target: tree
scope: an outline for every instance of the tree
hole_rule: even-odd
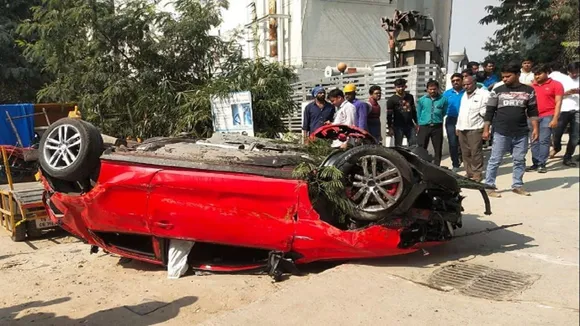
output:
[[[578,19],[578,0],[502,0],[499,6],[487,6],[486,10],[488,14],[480,20],[480,24],[497,23],[500,27],[494,34],[494,38],[489,38],[483,49],[489,51],[489,59],[495,58],[498,65],[514,59],[519,60],[526,56],[530,56],[537,62],[562,64],[566,62],[562,43],[573,21]]]
[[[258,59],[254,61],[244,60],[235,68],[205,85],[189,91],[183,92],[184,102],[181,108],[183,117],[180,128],[184,129],[195,125],[195,121],[205,122],[205,133],[209,132],[211,117],[209,98],[214,95],[223,96],[232,91],[250,90],[252,95],[254,118],[254,126],[263,136],[274,137],[278,132],[286,130],[281,119],[297,109],[295,102],[291,101],[292,91],[291,83],[296,80],[296,75],[292,68],[275,63],[269,63],[264,59]],[[196,107],[201,107],[205,110],[192,110]]]
[[[55,75],[55,80],[39,92],[39,98],[61,102],[78,102],[88,120],[100,126],[105,132],[113,135],[147,137],[173,134],[185,131],[204,136],[211,132],[209,96],[240,89],[257,88],[247,79],[262,76],[276,65],[264,64],[257,73],[247,70],[250,65],[242,58],[236,37],[226,40],[210,32],[221,24],[220,10],[227,7],[227,1],[175,0],[173,13],[162,10],[156,4],[160,1],[126,0],[120,4],[107,0],[64,0],[58,1],[42,0],[42,6],[33,7],[34,19],[19,26],[23,35],[39,34],[38,40],[26,44],[26,55],[31,60],[43,60],[45,69]],[[259,129],[263,126],[261,118],[266,116],[255,101],[255,122]],[[289,83],[277,81],[276,85],[288,92]],[[289,95],[278,92],[269,95],[285,95],[279,101],[289,103]],[[267,85],[273,89],[271,79]],[[279,103],[281,112],[285,104]],[[285,77],[281,73],[273,77]]]
[[[18,37],[16,30],[18,25],[23,21],[31,17],[30,6],[39,4],[41,0],[0,0],[0,38],[0,103],[8,103],[29,102],[34,101],[36,93],[41,87],[47,77],[41,73],[39,65],[32,64],[26,61],[23,55],[21,48],[17,46],[16,41]]]

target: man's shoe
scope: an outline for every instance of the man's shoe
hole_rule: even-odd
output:
[[[486,190],[488,196],[491,197],[496,198],[500,198],[502,197],[500,193],[494,190]]]
[[[513,193],[524,196],[531,196],[531,193],[528,192],[521,187],[517,187],[519,188],[513,188],[512,191]]]
[[[563,161],[563,165],[570,167],[575,167],[578,165],[570,160],[572,159],[568,159]]]
[[[458,167],[453,167],[452,170],[454,173],[458,173],[460,170],[460,168]]]
[[[531,172],[536,171],[539,169],[539,166],[535,165],[531,165],[533,166],[526,167],[525,171],[527,172]]]
[[[472,181],[479,182],[480,182],[484,179],[481,177],[472,177],[470,178]]]
[[[547,173],[548,171],[546,167],[544,166],[540,166],[537,171],[539,172],[537,173]]]

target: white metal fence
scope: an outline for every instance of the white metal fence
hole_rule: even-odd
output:
[[[311,91],[316,86],[320,86],[325,87],[327,91],[336,88],[342,89],[344,85],[351,83],[355,84],[357,88],[357,97],[364,100],[368,98],[368,91],[371,85],[377,85],[381,87],[383,92],[383,99],[386,99],[395,93],[395,89],[393,83],[397,78],[403,78],[407,80],[407,91],[417,99],[426,93],[426,84],[431,79],[438,80],[443,90],[445,85],[444,80],[445,76],[438,65],[430,65],[425,64],[395,68],[388,68],[385,66],[375,66],[372,73],[366,73],[342,75],[307,81],[303,81],[293,84],[294,93],[292,98],[298,105],[299,109],[295,111],[292,115],[283,120],[290,131],[297,132],[301,130],[302,124],[302,111],[301,107],[303,102],[312,100]]]

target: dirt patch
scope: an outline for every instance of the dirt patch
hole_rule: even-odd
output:
[[[299,280],[296,278],[274,285],[268,276],[246,275],[211,275],[197,276],[190,272],[179,280],[169,280],[163,267],[136,261],[122,262],[118,256],[103,253],[91,254],[89,246],[69,237],[31,241],[32,247],[25,243],[15,243],[3,232],[0,236],[0,247],[8,249],[0,255],[0,288],[0,325],[79,325],[117,325],[123,320],[122,324],[150,325],[171,321],[180,324],[196,324],[215,314],[244,306]]]

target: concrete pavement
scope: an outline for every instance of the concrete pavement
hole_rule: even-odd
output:
[[[523,197],[510,192],[511,178],[511,161],[507,156],[498,176],[498,187],[503,190],[503,198],[492,198],[492,216],[483,216],[483,201],[476,191],[466,191],[464,225],[458,234],[522,222],[521,226],[460,238],[442,246],[431,249],[427,257],[421,253],[346,264],[309,277],[247,306],[221,314],[206,321],[203,325],[358,325],[381,324],[414,325],[425,323],[436,325],[479,325],[483,324],[502,325],[579,325],[579,169],[563,167],[561,157],[550,161],[548,174],[529,173],[525,175],[526,189],[533,193],[531,197]],[[537,279],[530,287],[516,294],[508,302],[476,298],[464,295],[455,290],[444,292],[425,285],[432,273],[440,267],[458,263],[481,265],[529,275]],[[443,164],[451,165],[448,158]]]

